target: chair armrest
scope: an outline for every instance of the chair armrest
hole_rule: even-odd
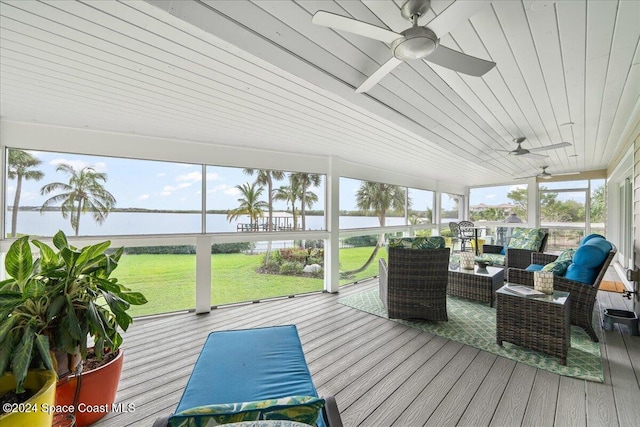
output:
[[[585,300],[585,299],[594,301],[597,294],[600,281],[597,286],[595,285],[590,285],[575,281],[559,276],[554,276],[554,290],[569,292],[571,295],[571,303],[572,305],[579,301]]]
[[[541,253],[539,252],[533,252],[531,255],[531,264],[545,265],[555,261],[558,257],[557,255]]]
[[[505,260],[505,268],[519,268],[523,269],[527,267],[531,264],[532,255],[533,251],[524,249],[507,248]]]
[[[333,395],[324,397],[325,401],[325,405],[322,410],[324,420],[328,427],[343,427],[343,424],[341,418],[336,401]]]
[[[533,286],[534,282],[533,277],[533,272],[522,269],[516,268],[509,268],[508,271],[509,282],[512,283],[524,285]]]
[[[502,250],[504,246],[498,245],[485,244],[481,247],[483,248],[483,253],[486,253],[499,254]]]
[[[388,280],[388,267],[385,259],[380,257],[379,262],[379,273],[378,277],[379,283],[379,297],[386,309],[387,308]]]

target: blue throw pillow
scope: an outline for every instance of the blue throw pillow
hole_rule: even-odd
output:
[[[601,238],[592,238],[583,245],[584,246],[592,246],[600,248],[605,254],[607,254],[611,251],[612,247],[611,243],[606,240],[607,239]]]
[[[604,239],[597,237],[591,239],[577,249],[573,257],[573,262],[581,266],[591,268],[596,268],[603,264],[612,247],[610,243]]]
[[[505,246],[507,245],[503,246],[500,252],[500,255],[506,255],[507,246]]]
[[[531,264],[524,270],[529,271],[540,271],[543,269],[544,265],[536,264]]]
[[[568,267],[565,277],[567,279],[583,283],[587,285],[592,285],[595,280],[597,276],[597,269],[584,267],[573,263]]]
[[[594,233],[587,236],[586,236],[580,241],[579,246],[581,246],[583,245],[590,240],[597,237],[604,239],[605,239],[605,237],[599,234]]]

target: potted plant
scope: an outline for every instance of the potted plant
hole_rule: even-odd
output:
[[[5,268],[10,278],[0,283],[0,312],[2,323],[0,327],[0,374],[10,365],[19,391],[29,367],[43,367],[57,370],[59,378],[56,402],[61,405],[75,405],[77,425],[88,425],[106,414],[114,400],[122,364],[121,337],[120,330],[126,330],[133,320],[126,312],[129,306],[147,303],[142,293],[132,291],[110,277],[123,253],[123,247],[109,253],[110,240],[79,249],[70,246],[64,233],[60,231],[52,238],[55,249],[38,240],[30,240],[39,249],[40,257],[33,260],[28,236],[21,237],[12,244],[6,255]],[[92,373],[82,372],[82,363],[91,352],[98,360],[113,359],[108,363],[115,366],[115,379],[83,380]],[[97,396],[84,389],[92,383],[98,385]],[[109,383],[114,390],[105,390],[104,386]],[[92,352],[88,348],[89,338],[93,343]],[[98,371],[110,371],[105,364]]]
[[[23,393],[15,393],[17,382],[12,373],[7,372],[0,377],[0,403],[0,425],[4,427],[43,426],[50,426],[52,422],[55,399],[57,375],[53,370],[30,369],[22,383]]]

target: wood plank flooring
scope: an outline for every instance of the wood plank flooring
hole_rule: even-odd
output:
[[[297,324],[307,361],[320,395],[335,395],[345,426],[617,426],[640,426],[640,337],[629,336],[625,327],[603,332],[601,344],[605,377],[603,384],[559,376],[347,307],[336,302],[341,297],[377,285],[376,279],[341,288],[340,294],[316,294],[220,308],[206,315],[176,314],[150,319],[137,319],[125,336],[125,362],[116,402],[135,405],[135,411],[109,414],[95,426],[149,426],[157,416],[169,414],[176,406],[194,364],[209,331],[289,324]],[[631,304],[618,293],[600,292],[598,313],[608,307],[630,310]]]

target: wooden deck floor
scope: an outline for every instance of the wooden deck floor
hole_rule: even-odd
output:
[[[207,334],[211,331],[288,324],[297,324],[307,361],[320,395],[332,394],[336,397],[345,426],[519,426],[640,426],[640,337],[630,337],[627,330],[603,331],[602,348],[605,378],[604,384],[564,377],[531,367],[338,304],[339,297],[376,285],[376,280],[342,288],[339,295],[317,294],[217,309],[206,315],[178,314],[152,319],[138,319],[126,334],[124,368],[116,401],[135,406],[132,412],[111,413],[95,425],[104,426],[149,426],[157,416],[168,414],[175,408]],[[607,307],[631,309],[631,303],[614,292],[599,292],[600,311]]]

